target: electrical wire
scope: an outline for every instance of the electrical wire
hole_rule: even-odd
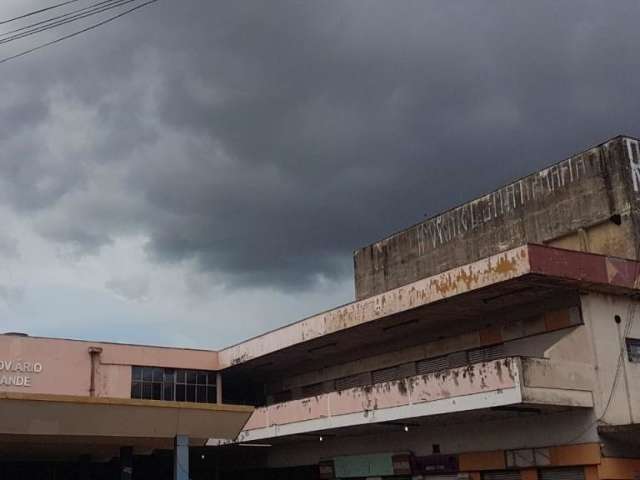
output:
[[[44,21],[48,24],[20,33],[16,34],[6,38],[0,38],[0,45],[46,31],[50,29],[104,12],[139,0],[106,0],[110,3],[81,14],[79,14],[50,23],[50,20]],[[6,32],[4,35],[12,32]]]
[[[41,13],[57,8],[73,3],[80,1],[81,0],[67,0],[67,1],[48,7],[34,11],[12,18],[6,20],[0,21],[0,25],[8,23]]]
[[[159,0],[149,0],[145,2],[116,15],[77,31],[63,36],[53,40],[28,49],[17,54],[0,59],[0,64],[2,64],[26,55],[76,36],[94,29],[111,22],[132,12],[158,1]]]
[[[114,3],[121,0],[102,0],[102,1],[95,3],[85,7],[81,8],[50,18],[43,20],[18,28],[0,34],[0,37],[9,35],[14,33],[19,32],[41,25],[53,22],[53,21],[67,17],[82,12],[98,7],[104,4]]]

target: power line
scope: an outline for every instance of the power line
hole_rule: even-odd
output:
[[[26,13],[16,17],[1,21],[0,20],[0,25],[8,23],[34,15],[57,8],[62,6],[80,1],[81,0],[67,0],[67,1],[48,7],[38,10]]]
[[[50,18],[37,22],[12,30],[0,34],[0,36],[6,36],[14,33],[19,32],[30,29],[30,28],[49,23],[54,21],[60,19],[91,9],[95,8],[106,3],[106,4],[113,3],[120,0],[103,0],[88,6],[78,9]]]
[[[51,21],[55,19],[47,20],[39,23],[48,23],[36,28],[4,38],[0,38],[0,45],[24,38],[33,35],[55,28],[59,26],[89,17],[124,5],[139,0],[108,0],[109,4],[96,7],[89,11],[56,21]],[[7,32],[4,34],[0,34],[1,37],[13,32]],[[24,27],[17,30],[22,30],[28,27]]]
[[[58,43],[86,32],[106,24],[143,7],[156,2],[157,0],[149,0],[145,2],[121,13],[75,32],[63,36],[51,41],[42,44],[19,53],[11,56],[0,59],[0,64],[2,64],[15,59],[44,48]]]

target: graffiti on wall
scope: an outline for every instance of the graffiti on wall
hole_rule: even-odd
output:
[[[465,234],[476,230],[482,226],[522,207],[533,201],[538,201],[551,196],[586,177],[599,174],[601,170],[601,164],[599,160],[591,161],[583,154],[566,160],[534,174],[530,175],[478,199],[448,211],[443,214],[430,219],[416,227],[416,239],[419,256]]]
[[[634,191],[639,193],[640,189],[640,146],[638,141],[633,139],[626,139],[627,151],[629,159]]]

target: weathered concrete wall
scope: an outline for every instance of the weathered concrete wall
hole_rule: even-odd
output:
[[[322,382],[326,386],[325,391],[335,390],[334,381],[339,378],[365,373],[371,374],[374,370],[400,366],[413,368],[403,368],[402,372],[415,371],[414,362],[504,342],[505,356],[525,356],[546,357],[546,351],[565,337],[574,337],[574,329],[567,328],[581,324],[580,311],[576,306],[534,315],[529,315],[513,320],[514,311],[505,312],[505,317],[487,318],[492,325],[460,335],[451,336],[412,347],[372,356],[341,364],[327,367],[292,376],[283,369],[281,378],[266,385],[265,390],[269,394],[292,390],[294,399],[306,396],[302,387]],[[571,360],[579,361],[578,351]]]
[[[591,293],[582,297],[582,311],[586,329],[589,333],[589,342],[585,342],[582,348],[592,350],[597,366],[597,386],[594,390],[595,410],[596,415],[608,424],[617,425],[640,422],[640,363],[630,362],[626,351],[625,338],[640,338],[640,302],[619,296]],[[619,316],[619,324],[615,319]]]
[[[246,431],[274,426],[357,413],[364,413],[406,405],[411,405],[486,392],[500,391],[519,387],[518,370],[519,360],[509,358],[423,375],[419,375],[401,380],[381,383],[370,386],[352,388],[320,395],[304,399],[291,401],[256,409],[245,427]],[[480,402],[476,408],[488,407]]]
[[[638,203],[640,191],[640,150],[638,140],[626,137],[617,137],[609,141],[541,171],[523,178],[489,194],[436,216],[376,243],[354,252],[356,298],[362,299],[517,246],[526,243],[547,243],[556,246],[636,259],[639,238]]]
[[[238,439],[239,442],[264,439],[336,428],[421,417],[525,403],[560,406],[592,407],[593,369],[591,365],[573,362],[555,362],[544,359],[526,359],[511,357],[423,375],[416,375],[400,380],[377,383],[369,386],[351,388],[282,403],[256,409]]]
[[[365,300],[356,302],[310,317],[227,348],[218,352],[221,369],[233,366],[296,344],[334,333],[397,313],[515,278],[530,273],[529,246],[522,246],[437,275],[415,282],[411,285],[386,292]]]

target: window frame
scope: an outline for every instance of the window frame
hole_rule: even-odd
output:
[[[131,399],[170,401],[182,401],[192,403],[206,403],[213,404],[217,403],[217,372],[205,370],[182,369],[147,366],[132,366],[131,385]]]
[[[625,344],[627,352],[627,358],[630,363],[640,363],[640,339],[629,337],[625,338]]]

